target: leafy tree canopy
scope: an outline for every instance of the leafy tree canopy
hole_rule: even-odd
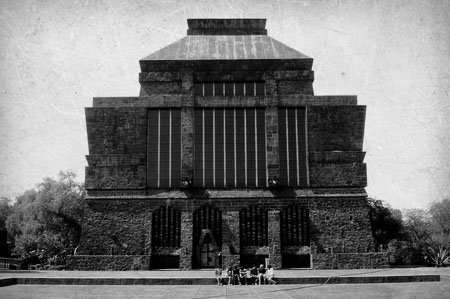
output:
[[[391,240],[398,239],[402,239],[402,215],[400,210],[393,209],[388,205],[382,201],[369,198],[368,200],[370,217],[372,232],[374,237],[375,243],[376,248],[380,248],[386,249],[388,244]]]
[[[67,252],[71,253],[78,244],[81,230],[81,220],[83,215],[85,204],[84,199],[85,193],[83,184],[75,182],[75,174],[72,172],[59,172],[57,181],[51,178],[46,178],[34,189],[27,190],[22,194],[17,197],[10,214],[6,222],[8,232],[15,238],[15,244],[14,253],[24,259],[38,259],[43,263],[47,262],[49,258],[54,258],[62,253]]]
[[[0,230],[2,230],[6,228],[6,221],[7,217],[11,214],[12,210],[11,200],[10,199],[5,197],[1,197],[0,200]]]
[[[442,242],[448,247],[450,247],[450,198],[446,198],[439,202],[435,202],[431,204],[430,211],[431,218],[436,231],[438,232],[443,239]]]

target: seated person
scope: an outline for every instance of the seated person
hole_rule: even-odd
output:
[[[273,280],[274,274],[274,273],[273,269],[271,265],[268,265],[268,267],[265,278],[266,278],[266,281],[270,284],[275,284],[277,283]]]
[[[239,272],[240,272],[238,268],[237,267],[236,265],[233,270],[234,284],[236,285],[240,284],[238,285],[241,285],[239,278]]]
[[[226,272],[227,276],[226,276],[228,279],[228,285],[231,285],[233,281],[233,271],[231,266],[229,267],[228,267]]]
[[[258,268],[257,270],[256,265],[253,265],[252,269],[250,271],[250,284],[254,285],[257,284],[258,272]]]
[[[246,285],[247,276],[247,272],[245,268],[241,267],[239,275],[240,280],[240,284],[242,285]]]
[[[217,285],[222,285],[222,269],[220,268],[216,268],[215,271],[215,276],[217,280]]]
[[[261,264],[258,270],[258,275],[259,285],[261,285],[265,284],[265,278],[266,270],[263,264]]]

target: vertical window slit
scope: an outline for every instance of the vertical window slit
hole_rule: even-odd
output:
[[[227,172],[226,163],[226,125],[226,116],[225,109],[223,109],[223,152],[224,156],[223,163],[224,186],[225,188],[226,186],[226,170]]]
[[[169,180],[168,184],[169,188],[171,188],[172,176],[171,172],[172,168],[172,109],[170,109],[169,112]]]
[[[245,108],[244,111],[244,150],[244,157],[245,163],[244,167],[245,171],[245,186],[247,186],[247,149],[247,112],[246,114],[247,110]]]
[[[205,187],[205,112],[203,108],[202,111],[202,129],[203,127],[202,134],[202,173],[202,186]]]
[[[233,109],[234,113],[233,116],[234,114],[234,184],[236,188],[237,186],[237,156],[236,139],[237,141],[236,134],[236,109]]]
[[[158,160],[158,171],[157,169],[158,177],[158,181],[157,185],[159,189],[160,186],[160,156],[161,158],[160,151],[161,139],[160,128],[161,124],[160,113],[160,109],[158,109],[158,144],[157,150]]]

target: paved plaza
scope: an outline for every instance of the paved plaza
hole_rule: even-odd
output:
[[[395,298],[449,298],[450,290],[450,269],[422,268],[410,268],[406,269],[378,269],[356,270],[281,270],[277,272],[279,277],[306,276],[332,276],[359,275],[370,276],[383,274],[387,276],[392,275],[421,275],[438,274],[441,278],[440,282],[390,283],[344,284],[323,284],[305,285],[293,284],[289,285],[241,286],[193,285],[36,285],[22,284],[0,287],[0,298],[63,298],[67,299],[76,298],[241,298],[336,298],[362,298],[366,299]],[[45,271],[0,271],[0,278],[15,277],[50,277],[73,278],[79,277],[106,278],[128,278],[175,277],[181,275],[185,277],[213,277],[212,271],[135,271],[119,272]]]
[[[450,290],[450,281],[448,277],[440,282],[402,283],[376,284],[306,285],[246,286],[192,286],[156,285],[152,286],[130,285],[125,286],[91,285],[17,285],[0,288],[0,298],[6,299],[35,298],[63,298],[67,299],[78,298],[197,298],[273,298],[281,299],[286,298],[359,298],[370,299],[393,298],[449,298]]]

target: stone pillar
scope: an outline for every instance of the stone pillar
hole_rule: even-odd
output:
[[[275,270],[281,268],[281,251],[280,228],[280,211],[268,211],[268,235],[269,255],[270,263]]]
[[[193,217],[192,212],[188,211],[181,211],[181,232],[180,265],[180,270],[192,270],[193,240]]]
[[[268,173],[268,179],[279,179],[279,147],[278,124],[278,107],[277,84],[276,80],[272,72],[266,72],[264,76],[266,91],[266,97],[268,101],[265,114],[266,126],[266,154]]]
[[[145,241],[144,246],[145,246],[143,254],[148,256],[148,260],[147,258],[148,263],[145,265],[144,270],[148,270],[151,269],[151,265],[152,245],[152,215],[153,212],[149,212],[145,217],[144,221],[145,221],[144,225],[146,233],[145,232],[144,238],[145,236]]]
[[[193,91],[194,93],[193,75],[192,71],[186,71],[184,70],[180,72],[181,74],[182,85],[181,114],[181,128],[182,150],[182,158],[181,173],[182,179],[186,179],[193,180],[194,164],[194,96]]]
[[[278,106],[271,106],[266,108],[266,137],[267,135],[266,143],[267,141],[266,150],[267,165],[268,171],[268,179],[279,179],[279,145],[278,122]]]
[[[239,217],[239,211],[230,211],[228,212],[223,212],[222,215],[222,266],[225,268],[232,266],[232,267],[240,265],[240,252]]]

